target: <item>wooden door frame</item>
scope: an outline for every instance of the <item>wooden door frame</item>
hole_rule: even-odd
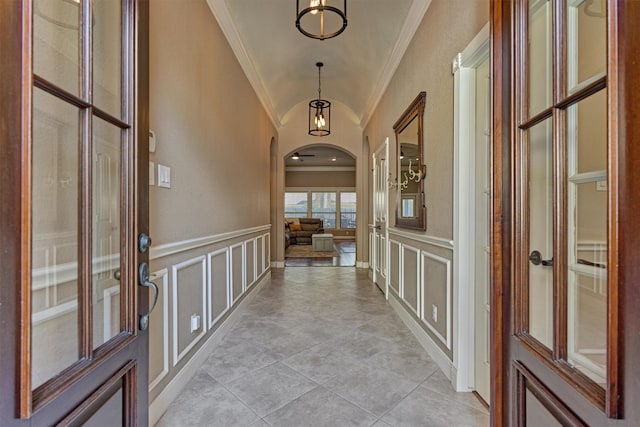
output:
[[[141,351],[147,356],[148,332],[139,333],[135,324],[131,332],[139,335],[134,344],[126,345],[120,342],[111,348],[109,359],[102,358],[96,363],[86,362],[89,371],[96,372],[98,365],[102,371],[89,379],[78,375],[63,384],[64,395],[57,393],[43,401],[38,410],[32,411],[31,389],[23,379],[31,376],[30,358],[21,357],[30,354],[30,340],[21,339],[21,330],[31,324],[30,311],[23,307],[31,301],[24,293],[24,283],[30,283],[30,218],[31,200],[23,195],[28,194],[31,183],[30,145],[22,142],[31,140],[33,75],[31,55],[32,1],[0,1],[0,21],[4,29],[0,33],[0,135],[0,174],[3,184],[0,190],[0,249],[3,259],[0,275],[0,360],[0,388],[3,392],[0,401],[0,426],[46,425],[68,416],[72,419],[81,419],[99,408],[100,397],[98,392],[107,384],[111,390],[117,382],[128,392],[127,406],[134,408],[123,422],[128,425],[148,425],[148,362],[136,363],[130,360]],[[141,232],[148,232],[148,183],[149,71],[149,7],[148,0],[127,0],[137,12],[132,31],[137,58],[134,84],[126,86],[127,90],[137,91],[133,132],[136,136],[133,149],[137,157],[138,169],[135,176],[136,186],[131,192],[131,197],[136,199],[139,207],[133,216],[135,224],[127,224],[133,231],[134,236]],[[145,313],[149,305],[147,288],[139,289],[135,286],[130,314]],[[136,242],[131,242],[131,264],[148,259],[148,254],[137,254]],[[69,402],[83,402],[73,413],[68,413]],[[41,409],[48,408],[46,417]]]
[[[617,348],[609,356],[610,362],[617,362],[618,372],[612,372],[612,389],[618,408],[606,408],[613,415],[624,420],[621,425],[629,425],[640,416],[640,406],[632,404],[625,405],[625,397],[640,396],[640,384],[623,379],[640,377],[637,360],[640,355],[640,340],[633,325],[640,324],[640,313],[636,308],[640,303],[640,263],[640,234],[636,219],[640,206],[640,192],[637,185],[640,180],[640,98],[637,93],[640,83],[640,74],[636,69],[640,51],[640,2],[608,0],[608,52],[607,77],[609,158],[614,160],[609,165],[610,175],[608,208],[618,216],[609,219],[609,265],[614,265],[611,280],[617,283],[617,295],[610,295],[611,300],[620,302],[615,306],[610,304],[609,327],[619,329]],[[512,419],[513,405],[511,397],[515,391],[514,372],[510,364],[513,348],[513,309],[515,302],[513,295],[512,243],[514,224],[513,178],[511,172],[513,159],[512,142],[515,138],[515,130],[511,125],[514,119],[512,108],[514,77],[511,63],[514,52],[511,40],[514,30],[512,26],[513,5],[511,1],[490,0],[491,41],[491,73],[495,83],[492,90],[492,122],[493,126],[492,167],[493,172],[492,235],[492,275],[491,358],[492,377],[491,390],[491,423],[496,426],[509,425],[520,420]],[[582,401],[571,402],[574,410],[582,414],[598,415],[598,409]],[[611,425],[619,421],[610,419],[605,422]]]

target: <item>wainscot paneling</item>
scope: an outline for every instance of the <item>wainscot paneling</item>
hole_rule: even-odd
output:
[[[452,289],[451,260],[441,257],[422,250],[422,277],[425,282],[422,307],[420,318],[430,331],[445,345],[448,350],[452,349],[451,340],[451,302]]]
[[[199,256],[173,266],[172,270],[173,306],[173,365],[175,366],[198,342],[204,336],[207,329],[206,318],[206,296],[207,292],[206,269],[206,256]]]
[[[265,246],[264,236],[258,236],[256,239],[256,280],[265,270],[265,261],[264,252]]]
[[[149,380],[150,378],[149,390],[154,389],[169,372],[169,325],[170,321],[169,316],[169,300],[168,296],[169,288],[169,275],[167,268],[154,272],[150,276],[150,280],[155,282],[159,287],[159,293],[157,305],[150,317],[149,340],[149,352],[155,356],[149,358]],[[149,292],[150,305],[152,301],[153,295]]]
[[[402,262],[400,286],[400,296],[405,303],[411,308],[416,315],[420,315],[419,304],[419,298],[421,285],[420,264],[420,250],[416,248],[403,244],[401,247],[401,258]]]
[[[225,247],[212,252],[207,255],[208,261],[208,327],[212,328],[219,319],[226,314],[231,305],[231,291],[230,270],[229,266],[230,262],[229,249]]]
[[[243,293],[245,289],[245,266],[246,262],[245,257],[246,255],[244,243],[242,242],[230,246],[230,263],[231,267],[230,269],[232,289],[232,305],[235,304],[238,299]]]
[[[245,288],[249,288],[255,281],[256,277],[256,273],[255,269],[256,265],[256,238],[244,241],[245,249]]]
[[[390,270],[389,285],[391,289],[395,291],[399,296],[400,292],[400,262],[401,254],[400,256],[401,245],[399,242],[389,239],[390,244],[389,248],[390,252]]]
[[[263,263],[263,272],[267,271],[271,264],[271,258],[270,254],[271,250],[270,235],[271,234],[267,233],[263,235],[264,239],[264,248],[263,252],[264,256]]]

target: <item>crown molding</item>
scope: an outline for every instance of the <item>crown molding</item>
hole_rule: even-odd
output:
[[[249,56],[240,37],[235,24],[227,6],[225,0],[206,0],[207,4],[222,30],[241,67],[275,128],[278,130],[281,128],[281,122],[261,78]]]
[[[360,121],[360,125],[363,130],[366,127],[373,113],[377,107],[400,63],[424,16],[430,5],[432,0],[414,0],[410,8],[406,19],[392,51],[384,67],[380,77],[368,100]]]
[[[350,171],[356,171],[356,166],[287,166],[285,169],[286,172],[327,172]]]

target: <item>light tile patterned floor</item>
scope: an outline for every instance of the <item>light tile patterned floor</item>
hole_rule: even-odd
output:
[[[455,393],[447,380],[385,300],[381,292],[368,280],[366,271],[342,267],[299,267],[273,270],[271,279],[258,292],[231,331],[227,334],[177,400],[173,402],[156,427],[226,426],[296,426],[378,426],[489,426],[488,412],[474,396],[468,393]]]

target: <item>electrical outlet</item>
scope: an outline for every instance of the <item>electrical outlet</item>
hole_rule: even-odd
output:
[[[200,329],[200,316],[196,314],[193,314],[191,317],[191,328],[190,332],[192,333]]]
[[[432,318],[435,323],[437,323],[437,307],[434,303],[432,306]]]

